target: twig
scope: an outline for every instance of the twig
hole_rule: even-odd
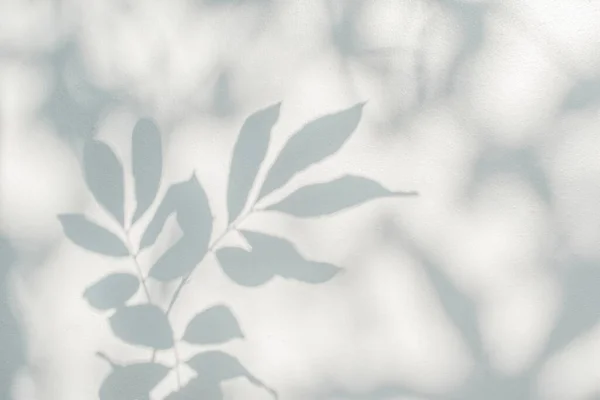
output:
[[[237,229],[242,222],[255,211],[254,207],[245,213],[228,226],[209,246],[205,255],[212,252],[226,236],[229,233],[233,230]],[[195,266],[181,281],[173,295],[165,313],[168,317],[174,306],[183,288],[189,281],[191,275],[197,266]],[[182,389],[179,368],[181,362],[177,348],[175,338],[173,338],[173,349],[175,360],[175,365],[173,368],[175,372],[179,391]],[[154,362],[157,354],[157,350],[153,349],[151,361]],[[198,264],[199,264],[203,261],[201,260]],[[136,261],[136,265],[138,265]]]
[[[137,259],[140,251],[133,251],[133,246],[130,239],[130,228],[125,229],[125,240],[135,266],[138,275],[149,304],[152,304],[151,296],[140,264]],[[179,355],[176,346],[175,339],[173,336],[173,350],[175,361],[175,366],[172,368],[175,370],[176,380],[177,378],[178,389],[181,389],[181,378],[179,370],[179,366],[180,362]],[[156,361],[157,349],[153,349],[151,359],[152,364]]]
[[[146,281],[141,266],[138,261],[137,258],[139,254],[139,251],[133,251],[133,247],[130,238],[129,234],[131,229],[125,229],[124,233],[125,235],[126,246],[127,246],[135,267],[144,291],[146,295],[148,303],[152,304],[150,292],[147,286]]]
[[[205,256],[213,251],[230,232],[237,229],[248,217],[254,213],[257,209],[253,207],[249,211],[245,213],[229,225],[209,246],[206,252]],[[166,313],[168,317],[173,308],[184,286],[189,282],[191,275],[196,268],[194,268],[183,278],[175,291],[173,296],[167,308]],[[201,259],[200,263],[203,261]]]

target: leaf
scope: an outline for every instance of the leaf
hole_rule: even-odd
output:
[[[384,197],[395,197],[417,195],[413,192],[392,192],[371,179],[350,175],[346,175],[332,181],[305,186],[300,188],[278,203],[268,207],[267,209],[286,213],[299,217],[313,217],[331,214],[355,206],[373,199]]]
[[[240,231],[253,249],[249,252],[242,249],[229,247],[220,249],[216,252],[217,257],[222,268],[226,275],[235,282],[244,286],[257,286],[268,282],[273,276],[278,275],[284,278],[297,280],[308,283],[322,283],[332,279],[341,269],[329,263],[318,262],[306,259],[299,253],[293,244],[284,239],[261,233],[241,230]]]
[[[132,139],[132,170],[135,181],[135,190],[137,205],[132,220],[132,224],[136,222],[147,210],[155,199],[160,184],[162,172],[162,158],[161,137],[157,126],[151,119],[140,119],[136,124],[133,130]]]
[[[129,255],[129,251],[120,239],[111,232],[89,220],[84,215],[78,214],[59,214],[58,218],[62,225],[65,235],[74,243],[90,251],[108,256],[119,257],[124,257]]]
[[[135,294],[138,290],[140,283],[137,277],[128,273],[115,273],[105,277],[85,290],[84,296],[92,307],[102,310],[105,310],[120,307]]]
[[[110,324],[115,335],[125,342],[130,344],[144,346],[162,350],[171,348],[173,345],[173,332],[167,317],[163,311],[155,305],[149,304],[143,304],[119,308],[110,318]]]
[[[277,398],[276,392],[248,371],[236,357],[218,350],[200,352],[186,362],[204,381],[219,383],[224,381],[241,377],[247,378],[252,384],[265,389]]]
[[[140,249],[146,248],[154,244],[164,225],[169,216],[176,213],[178,223],[185,236],[195,241],[198,253],[206,254],[212,230],[212,222],[213,218],[210,209],[208,199],[204,190],[197,179],[194,174],[189,180],[171,185],[160,204],[155,215],[144,232],[140,244]]]
[[[150,269],[149,276],[159,281],[165,282],[179,278],[186,275],[193,270],[195,266],[201,262],[206,252],[205,246],[198,246],[197,241],[184,235],[158,259]]]
[[[183,338],[186,342],[194,344],[222,344],[234,339],[244,337],[237,320],[229,308],[224,305],[216,305],[205,310],[196,315],[190,322],[185,331]]]
[[[230,171],[227,202],[228,202],[229,223],[233,222],[240,214],[248,200],[248,196],[260,167],[266,155],[270,139],[272,129],[279,117],[280,108],[281,102],[259,111],[249,116],[245,121],[242,127],[233,152]]]
[[[84,174],[87,185],[98,203],[111,213],[122,226],[124,225],[124,186],[123,167],[115,154],[109,146],[104,143],[95,140],[91,140],[85,145],[83,154]]]
[[[348,139],[357,127],[362,115],[362,110],[365,103],[358,103],[350,108],[318,118],[306,124],[289,139],[270,169],[260,191],[259,199],[281,187],[299,172],[337,152]]]
[[[149,392],[163,380],[169,372],[169,368],[164,365],[156,363],[137,363],[125,366],[117,366],[104,380],[99,391],[99,396],[100,400],[135,400],[143,398],[149,394]]]
[[[177,391],[170,394],[164,399],[166,400],[224,400],[223,393],[219,384],[214,382],[211,382],[201,378],[196,378],[191,380],[182,388]]]

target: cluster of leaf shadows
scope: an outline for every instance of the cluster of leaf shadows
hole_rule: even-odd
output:
[[[352,392],[336,387],[326,388],[313,398],[320,400],[389,400],[401,398],[436,400],[531,400],[544,398],[544,394],[540,393],[538,380],[542,369],[552,357],[567,349],[578,339],[591,332],[600,322],[600,272],[597,259],[583,259],[571,257],[561,261],[564,273],[559,277],[563,288],[563,301],[553,328],[538,354],[527,367],[518,373],[509,375],[498,371],[494,366],[484,343],[481,330],[480,311],[475,300],[469,295],[458,288],[451,277],[447,275],[444,261],[430,253],[411,237],[407,230],[398,223],[387,219],[385,223],[384,233],[386,242],[395,248],[399,246],[418,262],[426,275],[443,310],[460,335],[462,340],[466,345],[474,364],[468,377],[457,387],[442,393],[434,393],[415,388],[410,385],[394,384],[384,385],[362,393]],[[600,392],[588,396],[584,400],[600,400]]]
[[[114,335],[129,344],[148,348],[152,353],[150,361],[119,365],[103,353],[98,353],[113,367],[99,389],[100,400],[124,400],[147,399],[151,391],[172,371],[177,375],[178,389],[166,398],[170,400],[197,399],[222,399],[221,382],[243,376],[276,396],[276,392],[258,379],[236,357],[219,350],[200,351],[185,361],[180,360],[177,350],[178,340],[200,346],[221,344],[245,337],[234,312],[224,304],[215,304],[192,317],[181,337],[176,337],[169,320],[169,314],[194,270],[209,252],[214,252],[222,270],[235,283],[248,287],[263,285],[277,277],[315,284],[328,281],[338,273],[340,267],[307,258],[287,239],[255,231],[238,229],[240,223],[250,215],[260,212],[277,212],[303,218],[325,216],[380,197],[414,195],[414,192],[394,192],[365,177],[345,175],[328,182],[311,184],[298,189],[279,201],[267,204],[263,201],[272,193],[283,187],[298,173],[336,153],[356,130],[362,115],[364,102],[315,119],[302,126],[286,143],[269,169],[259,188],[251,195],[268,149],[273,128],[279,119],[280,102],[255,112],[244,121],[234,148],[230,168],[227,197],[228,227],[212,241],[213,217],[205,191],[194,173],[188,180],[171,184],[161,199],[157,199],[163,170],[161,135],[155,123],[148,119],[140,119],[133,129],[131,158],[136,206],[130,218],[126,218],[124,203],[124,168],[109,145],[94,139],[85,144],[83,154],[84,179],[95,199],[120,228],[117,233],[80,214],[59,214],[65,235],[74,243],[92,252],[113,257],[132,257],[132,273],[112,273],[87,288],[83,295],[92,307],[110,312],[108,321]],[[179,239],[150,266],[146,277],[138,260],[139,253],[154,245],[170,215],[174,215],[182,233]],[[147,282],[150,278],[159,282],[179,282],[165,310],[154,304]],[[139,244],[134,246],[130,237],[130,228],[139,223],[156,201],[155,211],[145,226]],[[237,229],[246,240],[250,249],[221,246],[222,238]],[[175,365],[165,365],[155,361],[156,351],[174,351]],[[184,361],[197,375],[184,385],[180,380],[179,368]],[[131,298],[142,289],[147,301],[142,304],[131,304]]]

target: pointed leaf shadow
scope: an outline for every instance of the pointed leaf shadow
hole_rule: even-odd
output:
[[[139,289],[140,283],[137,277],[128,273],[115,273],[107,276],[86,289],[83,295],[92,307],[102,310],[106,310],[119,307],[125,304]]]
[[[220,383],[211,382],[201,378],[195,378],[190,381],[181,389],[168,395],[164,400],[196,400],[200,399],[205,400],[224,400],[223,393],[219,384]]]
[[[266,283],[275,275],[308,283],[323,283],[331,279],[339,272],[340,268],[328,263],[314,261],[304,258],[297,250],[293,244],[285,239],[257,232],[242,230],[240,232],[248,242],[252,248],[250,252],[242,249],[229,247],[217,250],[217,257],[222,268],[226,275],[235,282],[244,286],[256,286]]]
[[[58,218],[62,225],[65,235],[74,243],[90,251],[108,256],[119,257],[124,257],[129,255],[129,251],[121,240],[116,235],[102,227],[87,219],[84,215],[78,214],[59,214]]]
[[[186,276],[189,273],[201,262],[206,252],[205,246],[198,246],[197,241],[184,235],[179,240],[160,256],[150,269],[149,276],[161,282],[165,282]]]
[[[224,352],[216,350],[202,352],[195,355],[186,362],[198,375],[203,380],[209,382],[220,383],[224,381],[240,377],[245,377],[253,384],[264,389],[277,398],[277,393],[247,370],[237,358]]]
[[[364,103],[359,103],[347,109],[320,117],[306,124],[290,138],[271,167],[260,190],[259,199],[281,187],[297,174],[311,165],[321,161],[338,151],[356,129],[361,118]]]
[[[132,225],[145,213],[155,199],[160,184],[162,172],[162,155],[161,136],[157,126],[151,119],[140,119],[136,124],[133,130],[132,139],[132,168],[135,184],[135,190],[137,205],[132,220]]]
[[[102,142],[95,140],[90,140],[85,144],[83,154],[84,174],[87,185],[98,203],[102,206],[123,226],[124,224],[124,186],[123,167],[115,154],[109,146]]]
[[[248,230],[241,230],[240,232],[248,242],[252,248],[252,253],[258,255],[260,260],[271,266],[277,274],[285,278],[298,280],[308,283],[323,283],[333,278],[341,269],[331,264],[309,260],[299,253],[295,246],[286,239]]]
[[[150,391],[162,381],[169,372],[169,368],[161,364],[155,363],[138,363],[125,366],[115,366],[115,368],[104,380],[99,391],[99,396],[100,400],[124,400],[141,399],[148,395]]]
[[[268,282],[275,276],[275,272],[273,266],[268,263],[261,262],[260,258],[256,256],[247,250],[235,247],[225,247],[216,251],[216,256],[223,271],[231,280],[240,285],[248,287],[254,287],[259,286]]]
[[[230,172],[227,197],[228,205],[229,223],[233,222],[240,214],[246,204],[251,189],[254,183],[257,174],[267,152],[271,135],[271,131],[279,117],[280,108],[281,102],[256,112],[248,117],[245,121],[242,127],[233,151]]]
[[[207,250],[212,230],[212,225],[213,219],[207,195],[194,174],[189,180],[183,183],[177,198],[177,219],[178,223],[185,235],[191,239],[195,240],[198,247],[204,254]]]
[[[278,211],[300,217],[314,217],[332,214],[377,198],[388,197],[416,196],[417,192],[392,192],[373,180],[363,177],[351,175],[346,175],[332,181],[304,186],[297,190],[281,201],[268,207],[267,210]]]
[[[195,243],[196,248],[195,252],[203,255],[207,252],[212,229],[213,219],[207,195],[194,174],[189,180],[177,183],[171,185],[160,204],[155,215],[148,225],[142,237],[140,244],[140,249],[146,248],[154,244],[164,225],[169,216],[175,213],[179,225],[185,237]]]
[[[197,314],[189,323],[183,336],[183,340],[189,343],[206,345],[211,344],[222,344],[237,338],[243,338],[244,336],[237,320],[229,308],[224,305],[215,305]]]
[[[148,347],[161,350],[170,349],[173,345],[173,332],[171,326],[167,317],[163,310],[152,304],[143,304],[119,308],[110,318],[110,325],[115,335],[125,342],[130,344]]]

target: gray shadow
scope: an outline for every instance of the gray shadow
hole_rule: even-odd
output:
[[[568,92],[567,92],[563,101],[562,107],[565,112],[568,112],[580,110],[598,106],[600,103],[600,79],[578,79],[572,86]]]
[[[337,153],[354,133],[361,119],[364,103],[321,116],[307,123],[288,140],[268,170],[264,182],[255,182],[270,144],[271,132],[279,117],[281,103],[276,103],[252,114],[244,122],[233,150],[228,188],[228,227],[212,241],[214,220],[208,196],[194,173],[188,180],[171,184],[161,199],[157,198],[163,168],[161,134],[155,123],[146,117],[138,121],[132,132],[132,167],[136,205],[132,218],[125,215],[124,196],[126,192],[123,164],[111,147],[95,139],[87,139],[84,144],[82,167],[87,187],[108,218],[114,222],[109,229],[79,213],[58,215],[66,236],[72,243],[100,256],[131,257],[133,273],[112,273],[87,287],[82,295],[93,308],[109,312],[108,323],[114,335],[126,344],[151,349],[153,362],[157,351],[175,351],[176,340],[169,315],[192,272],[201,263],[208,252],[213,250],[223,271],[233,282],[246,287],[260,286],[277,277],[313,284],[324,283],[334,278],[341,270],[336,265],[307,258],[288,239],[238,227],[242,220],[252,213],[274,210],[303,218],[331,215],[377,198],[412,195],[416,193],[390,191],[375,181],[362,177],[346,175],[328,182],[304,186],[276,204],[257,206],[257,200],[249,198],[253,188],[260,189],[258,201],[284,187],[299,173]],[[233,356],[216,350],[199,353],[187,362],[199,376],[171,397],[178,398],[200,395],[220,398],[219,384],[224,380],[242,377],[276,396],[275,392],[254,376]],[[214,345],[244,338],[243,331],[233,312],[226,305],[216,305],[200,312],[191,318],[181,340],[196,345]],[[164,378],[165,366],[155,363],[117,365],[104,355],[113,368],[100,387],[100,398],[107,399],[126,385],[125,393],[146,398],[150,390]],[[176,217],[182,236],[151,265],[146,277],[138,259],[139,252],[154,246],[170,215]],[[177,284],[166,310],[154,304],[147,280]],[[130,231],[157,201],[157,206],[145,225],[138,250],[131,244]],[[222,247],[219,240],[235,229],[244,237],[250,248]],[[128,301],[143,288],[147,303],[128,305]]]
[[[463,30],[462,38],[459,50],[448,68],[445,90],[446,95],[452,94],[459,89],[460,82],[456,80],[461,76],[461,70],[481,48],[484,41],[485,33],[485,19],[489,6],[484,3],[479,3],[475,2],[471,3],[453,0],[437,0],[435,1],[451,13],[456,19],[459,25]]]
[[[558,272],[563,291],[563,302],[554,327],[547,341],[543,355],[549,357],[564,349],[576,339],[590,332],[593,328],[597,327],[600,320],[600,260],[594,259],[583,259],[572,256]]]
[[[482,148],[478,153],[466,189],[466,194],[469,200],[473,200],[477,195],[483,185],[496,176],[502,174],[511,174],[519,178],[533,190],[541,200],[542,200],[548,205],[552,205],[554,200],[554,195],[546,172],[541,163],[535,146],[523,146],[515,149],[500,146],[484,139],[482,143]]]
[[[437,398],[420,393],[405,387],[389,385],[390,386],[382,386],[370,391],[358,393],[354,392],[350,392],[342,389],[333,389],[325,391],[325,393],[316,397],[315,400],[394,400],[401,398],[432,400]]]
[[[560,282],[563,288],[564,298],[558,318],[542,351],[523,372],[515,375],[504,375],[492,367],[479,330],[480,322],[476,302],[460,289],[447,274],[443,260],[437,259],[414,240],[400,224],[386,218],[383,222],[383,241],[389,246],[400,247],[416,260],[423,269],[438,298],[438,302],[449,319],[457,329],[470,352],[475,364],[471,374],[457,389],[440,394],[420,393],[408,385],[404,387],[384,385],[365,393],[355,393],[338,390],[326,390],[323,399],[357,399],[382,400],[402,396],[414,396],[418,398],[448,400],[478,400],[485,399],[500,400],[509,399],[524,400],[541,398],[536,394],[537,380],[541,369],[551,357],[566,349],[572,343],[598,326],[600,322],[600,274],[598,266],[600,262],[596,259],[583,259],[572,257],[566,260],[558,270]]]
[[[282,187],[303,170],[326,159],[336,153],[347,141],[356,130],[362,117],[362,113],[365,102],[354,105],[346,109],[322,116],[307,123],[287,141],[270,168],[260,190],[259,199]]]
[[[267,283],[276,276],[312,284],[323,283],[332,279],[341,269],[329,263],[315,261],[305,258],[292,243],[283,238],[252,231],[240,231],[251,247],[250,251],[235,247],[225,247],[217,250],[216,255],[223,271],[231,280],[240,285],[250,287],[259,286]]]
[[[11,308],[13,299],[10,296],[10,291],[8,287],[8,278],[16,261],[17,256],[9,241],[0,235],[0,361],[0,398],[9,400],[13,398],[11,393],[13,381],[15,374],[25,363],[25,346],[19,323],[15,317]]]
[[[92,84],[88,78],[86,69],[83,63],[78,45],[74,40],[66,40],[50,54],[41,57],[40,62],[48,64],[51,70],[53,85],[49,95],[40,112],[42,118],[46,118],[54,125],[56,134],[70,144],[76,146],[84,140],[92,138],[96,132],[96,125],[109,109],[118,103],[123,94],[109,92]]]
[[[212,115],[222,118],[230,117],[236,114],[238,107],[237,103],[232,92],[232,83],[233,75],[229,68],[223,66],[220,70],[213,88],[212,100],[210,106],[210,111]]]

